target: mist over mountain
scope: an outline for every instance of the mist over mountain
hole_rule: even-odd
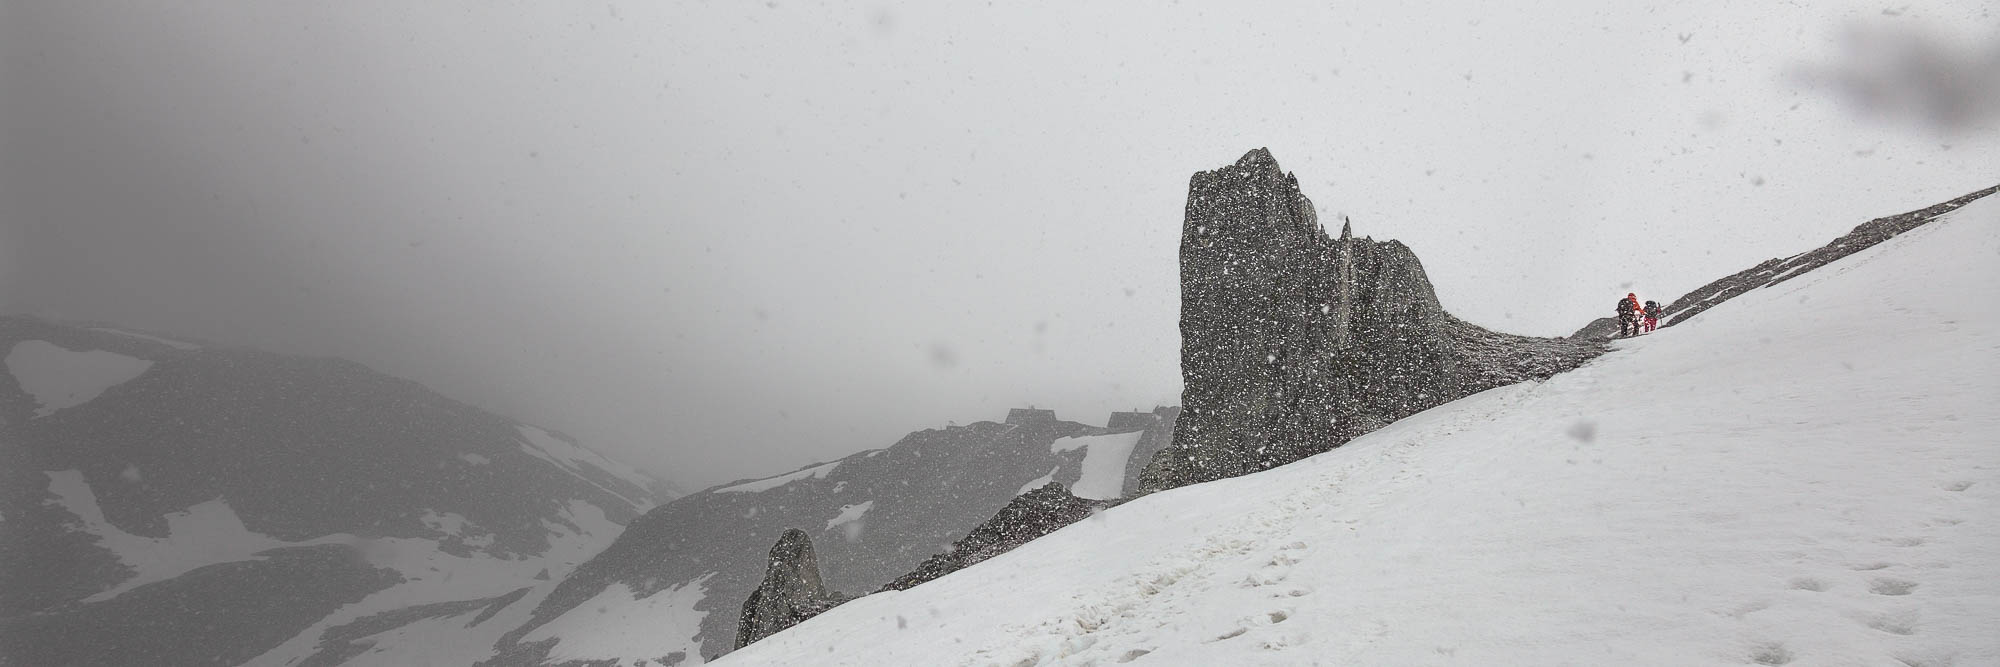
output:
[[[1264,4],[1242,12],[1136,2],[1046,7],[665,2],[500,8],[450,0],[403,6],[9,5],[0,39],[0,312],[109,323],[286,353],[351,359],[488,410],[566,432],[609,454],[692,489],[881,446],[919,425],[990,419],[995,409],[1033,404],[1075,416],[1179,403],[1177,238],[1188,173],[1267,145],[1307,180],[1318,216],[1418,250],[1442,306],[1466,323],[1505,333],[1557,337],[1602,314],[1603,294],[1681,295],[1719,276],[1823,242],[1827,222],[1888,215],[1990,185],[2000,141],[1977,112],[1953,132],[1866,110],[1982,109],[1978,74],[1996,34],[1990,3],[1963,0],[1900,8],[1870,2],[1558,4],[1536,7]],[[1850,38],[1854,26],[1879,26],[1927,46],[1879,71]]]
[[[483,411],[345,360],[288,356],[167,337],[101,325],[68,325],[15,316],[0,318],[0,462],[5,539],[0,541],[0,664],[241,664],[268,653],[285,654],[286,642],[313,629],[404,606],[507,593],[567,573],[617,536],[624,524],[679,493],[671,486],[580,446],[566,436]]]

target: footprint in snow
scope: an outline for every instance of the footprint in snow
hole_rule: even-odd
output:
[[[1809,577],[1801,577],[1790,580],[1789,586],[1791,589],[1818,592],[1822,592],[1826,590],[1827,586],[1823,581]]]
[[[1943,486],[1943,489],[1954,492],[1960,492],[1964,491],[1972,486],[1974,482],[1966,480],[1962,480],[1949,483]]]
[[[1881,614],[1865,619],[1865,624],[1874,629],[1892,634],[1906,636],[1916,634],[1917,624],[1915,612],[1903,612],[1905,613]]]
[[[1951,654],[1934,652],[1928,654],[1918,655],[1905,653],[1893,656],[1899,663],[1907,667],[1953,667],[1956,661]]]
[[[1126,652],[1115,660],[1119,663],[1129,663],[1151,652],[1149,649],[1133,649]]]
[[[1853,566],[1851,569],[1858,571],[1875,571],[1884,569],[1890,567],[1891,563],[1881,562],[1880,561]]]
[[[1774,642],[1766,642],[1753,648],[1750,658],[1753,663],[1763,665],[1784,665],[1795,659],[1791,652],[1781,644]]]
[[[1901,596],[1910,594],[1918,585],[1917,583],[1893,578],[1878,578],[1871,582],[1869,589],[1871,593],[1888,596]]]

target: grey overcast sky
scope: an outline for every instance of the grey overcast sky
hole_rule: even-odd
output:
[[[1766,258],[1808,250],[1860,222],[2000,183],[2000,135],[1992,118],[2000,25],[1991,2],[1745,2],[1357,3],[952,2],[827,4],[796,2],[51,2],[0,0],[0,311],[89,320],[280,351],[348,357],[488,408],[571,433],[594,447],[696,488],[889,445],[908,430],[993,418],[1030,403],[1096,424],[1110,411],[1178,402],[1177,245],[1187,177],[1268,145],[1330,220],[1349,214],[1359,234],[1404,240],[1419,253],[1451,312],[1498,330],[1555,336],[1574,330],[1626,291],[1670,297]]]

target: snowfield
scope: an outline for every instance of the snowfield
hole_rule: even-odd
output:
[[[630,504],[641,513],[652,508],[656,504],[643,498],[635,500],[607,487],[584,474],[586,465],[612,475],[641,489],[650,489],[650,481],[645,475],[629,465],[608,459],[592,451],[557,437],[543,429],[526,425],[517,425],[517,430],[524,439],[520,446],[522,451],[548,462],[582,480]]]
[[[623,583],[612,585],[593,598],[527,635],[521,643],[532,643],[559,638],[548,657],[553,661],[571,660],[615,662],[617,667],[644,667],[651,664],[674,664],[679,660],[684,664],[700,664],[700,644],[693,636],[672,636],[662,631],[671,628],[698,628],[702,612],[694,609],[706,595],[706,583],[711,574],[643,598],[635,598],[632,590]]]
[[[1991,332],[1991,288],[2000,282],[2000,196],[1780,285],[1747,293],[1678,327],[1633,340],[1579,370],[1542,382],[1495,389],[1416,415],[1327,453],[1273,471],[1160,493],[1129,503],[973,567],[905,592],[866,596],[721,659],[729,665],[1904,665],[1914,667],[2000,665],[2000,340]]]
[[[48,490],[60,505],[80,521],[79,528],[97,537],[97,544],[112,552],[132,573],[129,578],[114,587],[85,598],[84,603],[109,599],[142,585],[171,579],[203,566],[253,558],[256,553],[274,548],[297,545],[249,531],[235,512],[219,497],[166,515],[169,536],[161,539],[130,534],[108,522],[86,477],[78,470],[44,472],[49,479]],[[137,482],[140,476],[135,466],[120,478],[127,483]]]

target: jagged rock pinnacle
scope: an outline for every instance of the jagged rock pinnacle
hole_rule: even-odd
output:
[[[1354,238],[1350,222],[1344,222],[1339,240],[1329,239],[1294,176],[1282,172],[1268,150],[1259,148],[1229,166],[1191,177],[1181,248],[1183,411],[1171,446],[1157,453],[1142,477],[1142,493],[1244,474],[1319,453],[1408,415],[1473,392],[1563,370],[1597,354],[1597,346],[1497,334],[1459,321],[1444,312],[1416,254],[1399,242]]]
[[[811,540],[802,530],[788,528],[771,549],[764,581],[747,599],[740,614],[736,648],[740,648],[790,627],[852,598],[827,590],[823,583]]]

